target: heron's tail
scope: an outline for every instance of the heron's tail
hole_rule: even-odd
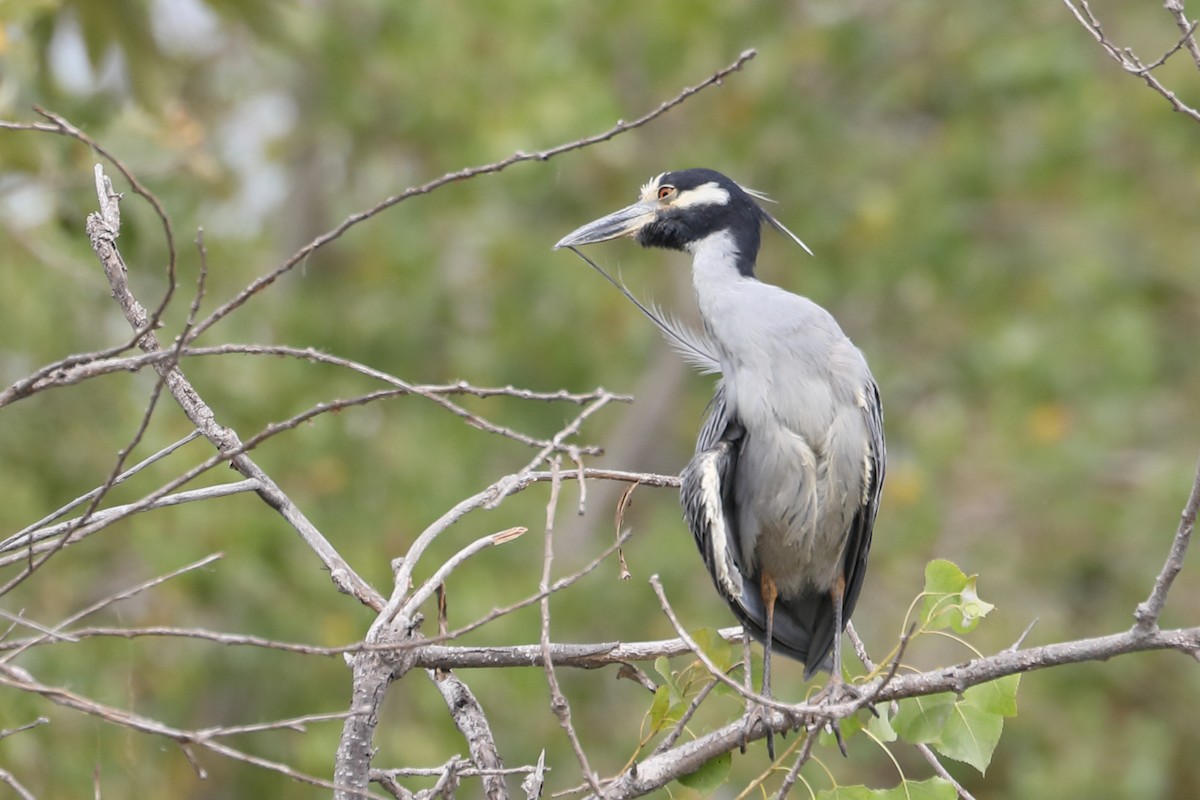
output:
[[[834,638],[834,612],[831,593],[809,589],[798,595],[778,596],[774,610],[772,651],[786,655],[805,664],[805,680],[810,679],[817,671],[828,671],[833,667],[831,654]],[[739,598],[726,598],[735,615],[754,639],[766,646],[766,610],[758,590],[759,581],[753,579],[744,581],[744,590]]]

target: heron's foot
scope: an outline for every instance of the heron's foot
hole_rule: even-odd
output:
[[[835,673],[828,682],[807,704],[812,708],[816,708],[839,705],[849,702],[860,702],[863,698],[863,692],[857,687],[848,683],[839,675]],[[815,735],[822,729],[832,733],[843,756],[847,756],[847,750],[840,729],[840,720],[817,711],[806,714],[801,722],[810,735]]]
[[[743,724],[742,737],[739,751],[744,754],[751,735],[757,725],[761,725],[766,733],[767,752],[771,761],[775,761],[774,732],[770,724],[770,709],[764,706],[756,704],[750,704],[747,709]]]
[[[809,705],[816,706],[829,706],[843,703],[860,701],[863,697],[861,690],[852,684],[846,682],[841,675],[832,674],[826,685],[809,701]]]

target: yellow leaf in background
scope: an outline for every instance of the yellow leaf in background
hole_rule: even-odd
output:
[[[1029,414],[1027,418],[1027,425],[1031,438],[1038,443],[1053,443],[1061,441],[1067,433],[1070,427],[1070,413],[1067,407],[1058,403],[1045,403],[1035,407]]]
[[[922,472],[915,464],[902,462],[890,467],[885,484],[885,490],[888,505],[907,507],[915,504],[921,500],[924,494],[925,480]]]

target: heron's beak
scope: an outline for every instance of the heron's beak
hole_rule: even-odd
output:
[[[555,249],[595,243],[609,240],[624,236],[632,236],[656,217],[660,206],[655,202],[639,202],[580,227],[564,237],[555,245]]]

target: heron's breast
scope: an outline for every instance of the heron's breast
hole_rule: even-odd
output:
[[[781,424],[749,426],[738,463],[735,492],[738,500],[740,544],[745,561],[770,572],[783,591],[797,592],[807,586],[829,589],[840,570],[842,554],[850,526],[860,504],[863,476],[861,414],[834,413],[821,435],[805,435]]]

